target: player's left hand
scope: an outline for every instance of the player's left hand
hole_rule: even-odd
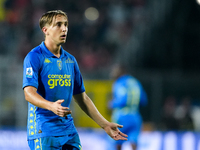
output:
[[[122,128],[124,126],[114,123],[110,123],[105,127],[104,128],[105,132],[112,138],[115,140],[127,140],[127,138],[128,136],[120,131],[118,128]]]

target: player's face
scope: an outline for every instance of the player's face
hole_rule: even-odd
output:
[[[118,65],[114,65],[111,70],[110,75],[111,78],[115,80],[120,76],[121,72],[120,71],[120,67]]]
[[[46,39],[44,40],[49,40],[54,43],[54,44],[59,45],[66,42],[66,40],[68,29],[68,21],[66,17],[62,15],[58,15],[56,16],[55,16],[53,20],[51,25],[46,26]]]

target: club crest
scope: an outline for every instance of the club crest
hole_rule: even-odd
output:
[[[57,65],[60,70],[62,69],[62,61],[61,60],[57,60]]]

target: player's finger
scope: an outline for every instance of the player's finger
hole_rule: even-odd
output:
[[[57,100],[56,102],[60,104],[64,102],[63,98],[62,100]]]
[[[123,128],[123,125],[121,125],[117,124],[117,127],[122,128]]]
[[[65,114],[71,114],[72,112],[72,111],[68,109],[68,110],[65,111]]]
[[[129,136],[121,132],[119,132],[120,135],[124,137],[128,137]]]
[[[58,112],[58,114],[57,115],[61,117],[64,117],[65,113],[63,112]]]
[[[118,135],[113,138],[116,140],[127,140],[127,138],[122,136],[118,134]]]
[[[68,116],[67,115],[72,113],[72,111],[70,109],[68,112],[67,110],[64,114],[64,116]]]
[[[71,112],[73,111],[69,110],[62,111],[64,110],[58,112],[59,117],[60,116],[63,117],[68,116],[66,115],[73,113]]]
[[[59,111],[65,114],[71,114],[71,110],[67,107],[60,107]]]
[[[69,107],[65,107],[61,106],[60,109],[63,110],[69,110]]]
[[[127,140],[127,138],[121,136],[121,137],[118,138],[118,140]]]

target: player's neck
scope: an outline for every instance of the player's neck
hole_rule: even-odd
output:
[[[50,43],[52,42],[45,41],[45,43],[44,41],[45,45],[49,51],[51,51],[55,56],[59,58],[60,57],[60,53],[61,45],[57,45],[54,43]]]

